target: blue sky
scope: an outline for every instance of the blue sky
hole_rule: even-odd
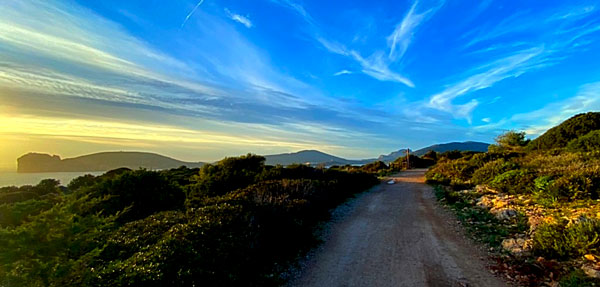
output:
[[[372,157],[405,147],[417,148],[441,142],[473,140],[491,142],[495,136],[508,129],[524,130],[533,137],[574,114],[600,109],[600,6],[594,1],[377,1],[317,1],[277,0],[231,1],[214,0],[194,1],[65,1],[5,0],[0,7],[0,111],[2,146],[0,167],[11,167],[17,155],[30,151],[49,152],[69,156],[101,150],[141,150],[158,152],[188,160],[210,160],[251,152],[262,154],[316,149],[350,158]]]

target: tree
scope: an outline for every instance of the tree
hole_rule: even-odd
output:
[[[525,137],[526,133],[524,132],[519,132],[512,130],[510,130],[503,134],[502,134],[495,138],[496,143],[501,147],[509,148],[520,147],[526,146],[530,140],[526,140]]]

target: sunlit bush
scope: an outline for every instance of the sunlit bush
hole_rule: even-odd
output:
[[[563,259],[573,257],[581,256],[585,254],[598,252],[600,245],[600,221],[596,219],[582,218],[577,222],[569,223],[565,220],[561,220],[557,222],[543,224],[537,227],[533,237],[533,250],[535,254],[550,258]]]

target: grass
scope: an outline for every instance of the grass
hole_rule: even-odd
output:
[[[519,214],[513,219],[507,222],[498,219],[486,209],[475,206],[475,199],[481,195],[474,192],[462,192],[450,191],[439,185],[434,187],[436,197],[447,206],[452,209],[469,234],[479,241],[495,249],[500,247],[503,240],[511,235],[525,232],[528,228],[527,219],[523,214]]]

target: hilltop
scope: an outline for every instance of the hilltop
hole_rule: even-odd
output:
[[[540,136],[529,143],[529,147],[533,149],[538,149],[540,150],[565,147],[569,142],[596,130],[600,130],[600,112],[589,112],[576,115],[570,118],[558,125],[550,129]]]
[[[201,162],[187,162],[181,161],[158,154],[141,152],[103,152],[78,157],[62,159],[57,155],[53,155],[37,153],[29,153],[17,159],[18,165],[17,172],[22,173],[49,172],[81,172],[104,171],[125,167],[132,169],[144,168],[153,170],[174,168],[182,166],[186,166],[190,168],[203,166],[205,164]]]
[[[471,141],[465,142],[453,142],[433,145],[419,149],[410,153],[416,156],[421,156],[430,151],[434,151],[440,153],[456,150],[461,151],[465,151],[486,152],[488,148],[489,144],[487,143]],[[378,160],[385,162],[391,162],[395,160],[399,157],[406,155],[406,149],[400,149],[402,150],[395,151],[387,155],[383,155],[379,156]]]
[[[266,164],[271,165],[275,165],[279,164],[282,165],[301,164],[318,165],[320,164],[329,165],[363,164],[373,160],[350,160],[328,154],[320,151],[314,150],[304,150],[297,152],[291,153],[287,153],[271,155],[266,155]]]

